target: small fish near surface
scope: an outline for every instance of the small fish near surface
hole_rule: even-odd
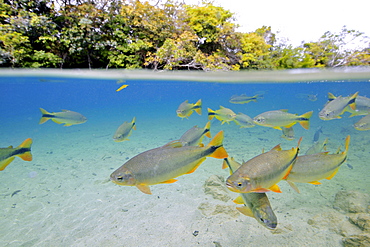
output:
[[[258,193],[272,191],[281,193],[280,189],[277,183],[286,177],[289,173],[298,154],[300,141],[301,143],[301,137],[298,142],[298,146],[289,150],[281,150],[280,144],[276,146],[269,151],[261,154],[251,159],[244,163],[231,175],[227,179],[226,184],[230,191],[241,193],[260,192]]]
[[[187,100],[180,104],[177,110],[176,109],[177,116],[181,117],[182,118],[188,118],[193,112],[194,111],[198,113],[200,116],[202,113],[202,102],[200,98],[195,104],[189,103],[188,104],[188,100]]]
[[[244,94],[240,95],[235,95],[230,98],[229,102],[235,104],[244,104],[248,103],[252,101],[257,102],[257,99],[263,98],[263,95],[257,94],[253,96],[248,96]]]
[[[14,148],[10,146],[6,148],[0,148],[0,171],[3,171],[15,158],[17,156],[26,161],[32,161],[31,147],[32,143],[32,139],[28,138],[21,144],[18,147]]]
[[[298,156],[289,174],[285,179],[291,186],[295,190],[299,193],[298,187],[294,184],[295,182],[302,183],[308,183],[317,185],[320,184],[319,180],[325,179],[325,178],[329,180],[333,178],[337,172],[339,168],[346,160],[350,142],[350,136],[347,136],[345,140],[345,151],[334,154],[328,154],[328,152],[323,152],[305,155]]]
[[[205,135],[206,136],[209,138],[211,138],[210,127],[211,122],[207,122],[207,123],[204,128],[200,128],[196,126],[193,127],[184,133],[179,140],[179,141],[182,145],[183,146],[198,146],[202,141]]]
[[[243,204],[246,206],[238,207],[237,208],[238,211],[247,216],[255,218],[257,221],[259,223],[268,229],[273,230],[277,227],[277,218],[275,214],[272,209],[271,205],[266,193],[240,193],[240,196],[233,201],[237,204]],[[225,158],[224,162],[229,168],[231,174],[239,168],[242,165],[236,161],[232,158]]]
[[[215,117],[217,119],[222,122],[221,123],[221,124],[228,123],[236,118],[237,114],[230,109],[222,106],[220,106],[220,109],[215,111],[209,108],[208,109],[208,119],[211,120]]]
[[[220,159],[228,157],[228,155],[222,144],[224,136],[223,131],[220,131],[210,142],[207,146],[192,146],[172,145],[172,144],[149,150],[139,154],[129,160],[110,175],[111,181],[119,185],[130,186],[135,186],[144,193],[151,194],[150,185],[165,183],[173,183],[177,181],[175,178],[182,175],[194,172],[207,157],[212,157]]]
[[[40,118],[39,124],[43,124],[44,123],[48,120],[50,119],[54,122],[60,124],[64,124],[64,126],[68,126],[85,123],[87,120],[87,118],[81,114],[73,111],[66,110],[62,110],[62,112],[50,113],[43,109],[43,108],[39,108],[42,114],[41,120]]]
[[[367,115],[363,117],[357,122],[354,124],[354,128],[357,130],[361,131],[370,130],[370,114],[368,115]]]
[[[313,101],[313,102],[317,100],[317,94],[315,95],[313,94],[299,93],[295,95],[296,98],[305,99],[310,100],[308,101]]]
[[[313,111],[308,112],[300,116],[296,114],[288,113],[287,110],[275,110],[271,111],[268,111],[260,114],[253,118],[254,122],[258,125],[264,126],[267,127],[273,127],[271,128],[282,130],[281,127],[289,128],[296,124],[297,122],[305,129],[309,129],[309,122],[310,118],[312,115]]]
[[[281,127],[282,129],[282,133],[283,133],[281,137],[285,139],[290,141],[295,139],[295,135],[293,127],[285,128],[287,127]]]
[[[126,122],[120,125],[113,136],[114,141],[117,142],[121,142],[126,140],[130,140],[127,138],[131,135],[132,131],[132,130],[136,130],[136,117],[134,117],[130,123]]]
[[[255,126],[255,123],[254,123],[252,118],[247,115],[243,113],[238,113],[233,121],[238,125],[241,127],[239,128],[250,128]]]
[[[319,118],[323,120],[329,120],[342,118],[339,116],[342,115],[346,110],[348,106],[353,110],[357,109],[356,108],[356,103],[355,103],[358,92],[356,92],[356,93],[350,96],[344,97],[340,96],[336,97],[332,94],[328,92],[328,96],[329,100],[323,108],[319,113]]]

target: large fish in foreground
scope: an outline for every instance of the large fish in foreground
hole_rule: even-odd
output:
[[[220,159],[226,158],[228,155],[222,144],[224,136],[221,130],[211,141],[208,145],[203,147],[199,146],[183,146],[180,144],[176,146],[172,144],[149,150],[142,153],[132,158],[111,174],[110,180],[119,185],[131,186],[135,186],[144,193],[151,194],[149,186],[162,183],[172,183],[177,181],[175,178],[182,175],[194,172],[201,163],[208,157],[212,157]]]
[[[198,113],[200,116],[202,113],[202,102],[200,98],[195,104],[189,103],[188,100],[187,100],[180,104],[177,110],[176,109],[177,116],[181,117],[182,118],[188,118],[193,112],[194,111]]]
[[[353,110],[357,109],[356,108],[356,103],[355,103],[358,92],[356,92],[356,93],[350,96],[344,97],[340,96],[336,97],[332,95],[334,94],[328,93],[328,96],[329,100],[327,103],[319,113],[319,118],[323,120],[329,120],[342,118],[339,116],[342,115],[346,110],[348,106]]]
[[[334,177],[342,163],[347,159],[347,155],[350,141],[350,136],[347,136],[345,142],[345,151],[335,154],[328,154],[328,152],[322,152],[313,154],[298,156],[289,174],[285,179],[292,187],[294,189],[299,192],[298,188],[295,186],[294,182],[303,183],[309,183],[317,185],[320,184],[319,180],[326,179],[330,179]]]
[[[32,143],[32,139],[28,138],[21,144],[18,147],[14,148],[11,145],[7,148],[0,148],[0,171],[3,171],[15,158],[17,156],[26,161],[32,161],[31,147]]]
[[[281,150],[280,144],[276,146],[269,151],[261,154],[251,159],[244,163],[231,175],[226,179],[226,184],[230,191],[241,193],[258,192],[269,192],[267,191],[281,192],[277,184],[280,181],[288,175],[298,154],[301,138],[299,139],[298,146],[289,150]]]
[[[254,122],[259,125],[267,127],[272,127],[272,128],[281,130],[281,127],[289,128],[296,124],[297,122],[305,129],[309,129],[309,120],[312,115],[313,112],[311,111],[299,116],[296,114],[292,114],[287,112],[287,110],[275,110],[273,111],[268,111],[260,114],[253,118]]]
[[[136,117],[134,117],[132,121],[130,123],[126,122],[120,125],[113,136],[114,141],[119,142],[125,141],[126,140],[130,140],[127,138],[131,135],[132,131],[132,130],[136,130]]]
[[[45,110],[41,108],[40,109],[42,116],[38,124],[42,124],[46,122],[46,121],[50,119],[54,122],[60,124],[64,124],[64,126],[68,126],[85,123],[87,120],[87,118],[81,114],[73,111],[66,110],[62,110],[62,112],[50,113]]]
[[[244,204],[245,206],[235,208],[241,213],[250,217],[254,217],[257,221],[259,223],[265,227],[271,230],[275,229],[277,225],[277,218],[273,211],[266,193],[240,193],[240,196],[233,201],[238,204]],[[224,162],[229,168],[231,174],[239,168],[242,165],[236,161],[232,158],[224,158]]]

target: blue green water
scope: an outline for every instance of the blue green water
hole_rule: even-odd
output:
[[[305,242],[315,237],[310,233],[304,235],[308,215],[301,216],[302,222],[291,223],[303,226],[288,231],[288,224],[284,219],[286,212],[295,201],[300,201],[301,207],[316,213],[319,209],[308,201],[316,194],[309,194],[313,190],[328,194],[328,201],[322,198],[322,205],[330,205],[336,192],[343,189],[355,189],[364,193],[369,193],[370,180],[364,174],[370,153],[369,139],[370,131],[357,131],[351,126],[362,117],[348,118],[349,113],[345,113],[342,119],[327,121],[320,120],[317,115],[327,101],[327,93],[346,96],[358,91],[361,96],[370,96],[369,78],[336,80],[313,80],[302,77],[299,81],[273,83],[270,76],[265,84],[262,75],[257,81],[216,83],[213,79],[207,82],[207,74],[199,80],[173,79],[169,76],[154,80],[123,76],[119,78],[66,77],[37,74],[19,76],[15,75],[0,76],[0,147],[17,146],[27,138],[32,138],[34,142],[32,149],[33,161],[27,162],[17,158],[0,174],[1,187],[0,218],[4,222],[0,227],[0,246],[174,246],[215,246],[213,240],[225,246],[241,246],[245,243],[258,247],[255,235],[268,235],[264,243],[279,246],[306,246]],[[330,152],[335,152],[347,135],[351,135],[351,145],[348,162],[349,166],[343,165],[335,178],[320,186],[304,185],[300,197],[283,185],[285,198],[275,194],[270,199],[282,224],[283,233],[274,235],[257,224],[254,220],[243,215],[237,217],[248,222],[248,225],[233,225],[238,219],[219,216],[202,216],[197,210],[199,204],[210,199],[204,194],[202,185],[210,175],[215,174],[226,177],[228,173],[221,170],[221,161],[214,159],[206,162],[193,174],[183,176],[174,184],[150,186],[154,195],[145,195],[135,188],[118,186],[108,181],[110,173],[123,164],[126,160],[143,151],[160,146],[179,137],[187,130],[195,125],[202,127],[207,123],[207,107],[217,111],[220,105],[253,117],[265,111],[287,109],[292,113],[302,114],[314,110],[309,131],[296,124],[296,138],[293,142],[282,139],[280,130],[258,126],[248,129],[241,129],[233,123],[221,125],[219,121],[213,119],[211,130],[213,136],[220,130],[225,130],[225,147],[230,155],[240,161],[249,159],[255,155],[280,143],[286,148],[296,147],[297,137],[303,136],[302,149],[307,149],[311,145],[316,128],[322,126],[321,140],[328,136]],[[86,123],[65,128],[51,121],[40,125],[40,106],[50,112],[58,112],[64,109],[80,112],[89,119]],[[115,143],[112,138],[115,130],[123,121],[131,121],[135,115],[137,128],[127,142]],[[176,117],[176,109],[185,99],[194,104],[198,99],[203,99],[203,115],[193,113],[187,120]],[[257,92],[264,92],[264,97],[256,102],[240,105],[229,103],[230,96],[244,94],[252,96]],[[340,235],[331,232],[332,237],[316,236],[316,243],[340,247]],[[147,203],[156,213],[151,220],[147,207],[130,210],[134,206]],[[303,240],[283,245],[285,239],[293,236],[297,233]],[[172,223],[166,222],[160,231],[162,215],[167,209]],[[118,79],[124,79],[128,87],[116,93]],[[317,101],[296,96],[300,94],[317,95]],[[196,238],[191,234],[200,224],[204,227]],[[188,222],[176,223],[180,219],[186,221],[188,209],[194,214]],[[253,229],[253,233],[243,236],[242,229]],[[119,210],[128,210],[127,214],[117,216]],[[147,223],[145,231],[142,227],[142,221]],[[229,229],[215,230],[223,225]],[[125,220],[132,226],[129,232]],[[10,195],[17,190],[22,190],[14,196]],[[70,220],[57,221],[59,217]],[[213,230],[206,234],[206,227]],[[230,229],[237,231],[236,235]],[[233,206],[231,200],[228,205]]]

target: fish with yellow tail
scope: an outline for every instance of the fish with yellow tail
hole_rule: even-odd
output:
[[[238,211],[247,216],[255,218],[259,223],[268,229],[273,230],[277,227],[277,218],[273,211],[266,193],[240,193],[240,196],[236,198],[233,202],[237,204],[244,204],[244,206],[236,208]],[[229,168],[231,174],[239,168],[242,165],[236,161],[232,158],[224,158],[224,167],[226,164]]]
[[[28,138],[21,144],[18,147],[14,148],[10,146],[6,148],[0,148],[0,171],[3,171],[15,158],[17,156],[26,161],[32,161],[31,147],[32,143],[32,139]]]
[[[332,94],[328,92],[328,96],[329,100],[323,108],[319,113],[319,118],[323,120],[329,120],[342,118],[339,116],[341,115],[346,111],[347,107],[349,107],[353,110],[357,109],[356,108],[356,97],[358,96],[358,92],[356,92],[356,93],[350,96],[344,97],[340,96],[336,97]]]
[[[356,107],[354,111],[351,107],[347,107],[346,110],[347,111],[351,113],[350,117],[362,115],[366,115],[370,114],[370,98],[365,97],[363,96],[359,96],[359,94],[356,98],[355,103]]]
[[[207,146],[182,146],[181,143],[178,145],[165,145],[161,147],[149,150],[137,155],[129,160],[110,175],[111,181],[119,185],[128,186],[135,186],[144,193],[151,194],[150,185],[169,183],[173,183],[177,181],[175,178],[185,174],[189,174],[195,171],[199,166],[207,157],[211,157],[221,159],[228,157],[228,155],[222,144],[224,136],[223,131],[220,131],[210,142]]]
[[[313,111],[311,111],[299,116],[296,114],[289,113],[284,109],[285,110],[280,110],[268,111],[260,114],[253,118],[254,122],[258,125],[264,126],[267,127],[273,127],[271,128],[282,130],[281,127],[289,128],[298,123],[305,129],[309,129],[309,122],[310,118],[312,115]]]
[[[64,124],[64,126],[68,126],[85,123],[87,120],[87,118],[81,114],[73,111],[66,110],[62,110],[62,112],[56,112],[50,113],[43,109],[43,108],[39,108],[42,114],[41,120],[40,118],[39,124],[43,124],[44,123],[50,119],[54,122],[60,124]]]
[[[211,138],[210,127],[210,122],[207,122],[207,123],[204,128],[200,128],[196,126],[193,127],[184,133],[179,140],[179,141],[182,145],[183,146],[196,146],[200,144],[205,136],[206,136],[209,138]]]
[[[295,182],[302,183],[309,183],[317,185],[322,183],[318,181],[326,178],[329,180],[333,178],[337,172],[340,166],[344,163],[347,158],[347,155],[350,142],[350,136],[348,135],[345,140],[345,151],[334,154],[328,154],[328,152],[322,152],[313,154],[305,155],[298,156],[289,174],[285,179],[291,186],[294,189],[299,193],[298,187],[294,184]]]
[[[359,121],[354,124],[354,128],[357,130],[361,131],[370,130],[370,114],[369,114],[365,116],[360,119]]]
[[[226,183],[229,190],[240,193],[259,192],[258,193],[272,191],[281,193],[280,189],[277,183],[286,177],[287,177],[298,154],[300,142],[302,138],[300,138],[297,147],[287,150],[281,150],[280,144],[276,146],[269,151],[261,154],[251,159],[244,163],[231,175],[227,178]]]
[[[211,120],[215,117],[217,119],[222,122],[220,123],[223,124],[226,122],[228,123],[231,121],[235,120],[237,114],[230,109],[222,106],[220,106],[220,109],[215,111],[209,108],[208,109],[208,119]]]
[[[132,130],[136,130],[136,117],[134,117],[130,123],[126,122],[120,125],[113,136],[114,141],[117,142],[121,142],[126,140],[130,140],[127,138],[131,135],[132,131]]]
[[[180,104],[177,110],[176,109],[177,116],[178,116],[182,118],[188,118],[193,112],[194,111],[200,115],[202,114],[202,102],[200,98],[195,104],[189,103],[188,100],[187,100]]]

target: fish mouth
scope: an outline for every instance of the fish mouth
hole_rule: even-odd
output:
[[[237,190],[236,189],[233,185],[232,183],[228,182],[226,182],[226,186],[230,191],[235,192],[240,192]]]

